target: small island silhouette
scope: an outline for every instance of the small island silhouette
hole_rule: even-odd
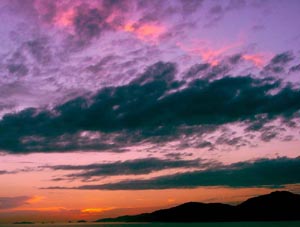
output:
[[[137,215],[129,215],[112,218],[99,219],[95,222],[211,222],[258,221],[277,221],[300,220],[300,195],[285,191],[276,191],[269,194],[251,198],[236,206],[219,203],[209,203],[189,202],[172,208],[155,211],[151,213],[145,213]]]
[[[84,220],[78,220],[77,223],[86,223],[88,221]]]

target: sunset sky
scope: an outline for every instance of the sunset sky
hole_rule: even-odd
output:
[[[128,214],[135,214],[173,206],[187,201],[238,203],[250,197],[267,193],[277,189],[300,193],[300,4],[298,0],[94,0],[0,0],[0,223],[19,221],[63,221],[84,219],[91,220]]]

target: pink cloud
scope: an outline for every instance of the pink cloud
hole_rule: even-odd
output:
[[[69,9],[65,11],[58,14],[54,19],[54,24],[60,27],[67,27],[72,26],[72,23],[75,16],[75,12],[73,8]]]
[[[256,67],[261,68],[265,65],[267,61],[267,57],[262,54],[244,54],[242,57],[244,60],[249,61],[255,65]]]
[[[189,45],[179,42],[178,41],[177,46],[186,52],[192,55],[200,56],[202,60],[209,63],[214,66],[219,64],[224,54],[228,54],[231,50],[235,49],[241,46],[244,43],[241,41],[239,41],[227,44],[218,48],[212,46],[209,41],[204,41],[206,40],[199,41],[199,40]]]
[[[121,29],[121,30],[132,33],[139,39],[145,41],[157,41],[157,40],[161,34],[162,35],[166,30],[165,26],[161,25],[154,24],[150,23],[143,24],[139,26],[135,26],[135,23],[131,22],[127,22]]]

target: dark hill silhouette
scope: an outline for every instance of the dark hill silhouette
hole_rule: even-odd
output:
[[[293,220],[297,219],[300,220],[300,195],[296,194],[286,191],[277,191],[269,194],[256,197],[249,199],[237,206],[244,216],[244,218],[255,220]]]
[[[150,213],[128,216],[122,216],[115,218],[100,219],[95,222],[209,222],[232,221],[268,221],[291,220],[300,220],[300,195],[285,191],[277,191],[269,194],[251,198],[236,206],[219,203],[207,203],[191,202],[167,209],[160,210]]]

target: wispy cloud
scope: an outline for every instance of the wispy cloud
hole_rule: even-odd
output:
[[[80,179],[87,180],[91,178],[115,176],[124,175],[140,175],[149,174],[157,171],[164,170],[178,169],[195,168],[205,168],[212,164],[197,159],[195,160],[172,160],[168,159],[148,158],[142,159],[137,159],[122,161],[107,163],[97,163],[86,165],[65,165],[47,166],[43,166],[39,168],[46,168],[54,170],[62,170],[72,172],[72,173],[64,175],[60,180],[76,180]],[[57,178],[54,179],[57,181]]]
[[[222,166],[217,168],[200,171],[194,171],[174,174],[172,175],[161,176],[150,179],[130,179],[114,183],[95,185],[84,185],[76,187],[69,187],[57,186],[45,188],[43,189],[66,189],[89,190],[142,190],[159,189],[182,188],[194,188],[202,186],[214,186],[243,187],[280,187],[286,184],[300,184],[300,178],[298,173],[300,169],[300,157],[294,159],[290,158],[265,159],[261,159],[251,162],[242,162],[236,163],[226,166]]]

